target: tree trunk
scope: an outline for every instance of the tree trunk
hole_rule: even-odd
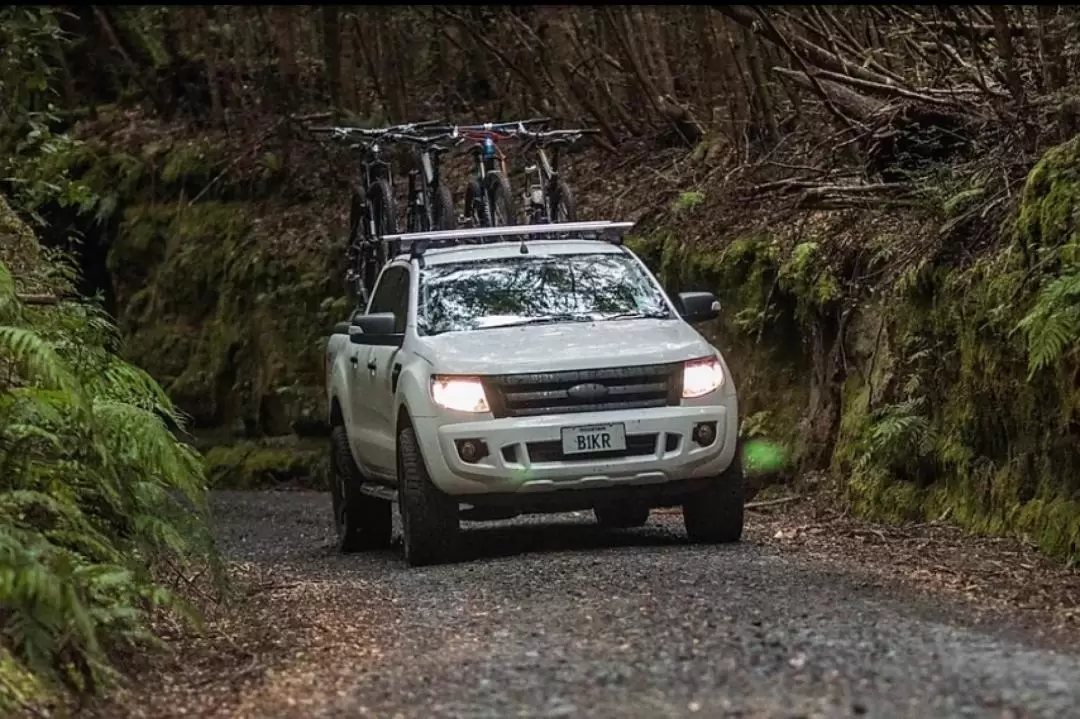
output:
[[[341,35],[339,6],[325,5],[320,7],[322,24],[322,47],[328,91],[332,105],[336,107],[341,104]]]
[[[350,11],[339,17],[340,49],[340,91],[339,104],[347,111],[356,111],[358,107],[358,92],[356,70],[356,46],[353,35],[350,30],[353,16]]]
[[[204,10],[204,23],[208,47],[205,53],[205,60],[211,105],[211,124],[215,127],[225,127],[225,117],[218,71],[218,58],[219,50],[218,35],[216,26],[217,12],[215,6],[207,6]]]

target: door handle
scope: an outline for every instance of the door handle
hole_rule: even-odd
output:
[[[370,371],[375,372],[377,368],[377,364],[375,360],[369,360],[366,366]]]

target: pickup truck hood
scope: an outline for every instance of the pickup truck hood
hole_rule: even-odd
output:
[[[692,327],[680,320],[631,319],[507,327],[449,333],[421,338],[418,353],[433,364],[434,371],[459,374],[493,374],[555,371],[676,362],[716,352]]]

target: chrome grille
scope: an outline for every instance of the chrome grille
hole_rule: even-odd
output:
[[[678,405],[682,389],[682,363],[665,364],[545,373],[512,374],[486,377],[483,382],[494,417],[522,417],[555,414],[649,408]]]

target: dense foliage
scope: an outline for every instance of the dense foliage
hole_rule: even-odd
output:
[[[306,140],[294,115],[328,110],[367,124],[443,117],[474,122],[540,114],[600,128],[595,177],[574,176],[583,209],[638,218],[651,258],[669,282],[720,288],[726,309],[720,342],[733,359],[746,409],[743,434],[783,436],[803,469],[832,469],[857,510],[893,519],[950,517],[978,530],[1027,534],[1050,552],[1080,555],[1077,347],[1080,337],[1078,122],[1080,13],[1072,6],[207,6],[104,6],[0,7],[0,135],[6,192],[55,236],[75,227],[96,238],[82,263],[99,262],[97,285],[110,293],[127,357],[136,358],[199,420],[246,436],[287,434],[322,415],[318,334],[341,314],[334,208],[355,166]],[[144,627],[156,567],[179,550],[177,523],[194,520],[174,493],[198,497],[199,465],[164,428],[180,420],[155,383],[116,359],[116,334],[91,305],[25,308],[6,293],[2,356],[14,369],[1,387],[13,494],[11,534],[49,572],[70,572],[80,605],[77,633],[5,634],[11,662],[86,686],[80,666],[102,666],[107,649]],[[282,462],[244,446],[217,451],[213,466],[261,473]],[[86,565],[123,566],[124,580],[101,590]]]
[[[32,232],[4,198],[0,196],[0,713],[46,700],[60,689],[89,694],[114,677],[116,663],[125,653],[156,642],[156,622],[167,616],[198,617],[175,588],[188,583],[196,570],[221,579],[205,520],[205,478],[201,458],[178,438],[186,420],[149,374],[120,358],[121,336],[98,300],[71,300],[80,274],[66,253],[43,250]],[[59,107],[62,69],[73,37],[60,26],[68,16],[57,7],[8,6],[0,11],[0,127],[5,185],[25,217],[45,223],[36,210],[47,206],[92,211],[96,199],[85,186],[60,174],[28,177],[25,165],[77,146],[62,130],[66,122]]]
[[[151,624],[156,611],[185,608],[170,587],[189,560],[209,557],[210,545],[201,515],[205,482],[200,457],[175,439],[166,423],[181,427],[183,419],[153,380],[140,370],[116,357],[117,337],[112,323],[92,303],[70,303],[47,309],[25,308],[17,299],[12,275],[0,264],[0,608],[0,703],[21,701],[20,672],[79,691],[92,691],[109,674],[110,657],[125,647],[136,647],[154,639]]]

